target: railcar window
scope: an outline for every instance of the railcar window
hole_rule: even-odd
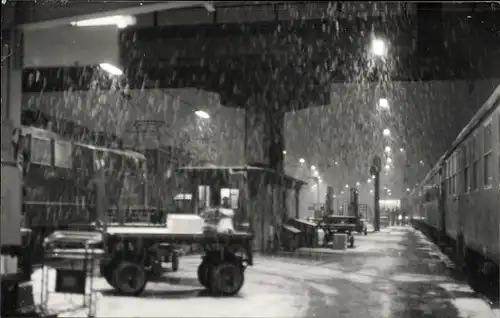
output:
[[[448,185],[448,194],[451,194],[451,157],[446,164],[446,182]]]
[[[457,195],[457,181],[458,163],[458,159],[459,153],[456,153],[453,157],[453,164],[452,169],[453,167],[452,174],[452,188],[453,194]]]
[[[462,153],[463,171],[463,183],[462,190],[463,188],[463,193],[467,193],[469,189],[469,182],[468,178],[469,168],[469,155],[468,144],[465,144],[462,149]]]
[[[42,165],[51,165],[52,157],[51,140],[49,139],[34,137],[32,137],[31,144],[31,162]]]
[[[54,164],[56,167],[67,168],[71,168],[72,166],[72,147],[71,143],[63,141],[55,141],[54,146]]]
[[[492,148],[492,134],[491,123],[484,127],[484,135],[483,139],[484,143],[483,145],[484,153],[484,168],[483,172],[484,174],[483,179],[485,187],[491,186],[493,182],[493,171]]]
[[[473,161],[472,172],[472,184],[471,189],[473,190],[477,190],[478,188],[478,184],[479,170],[478,172],[479,166],[479,159],[478,152],[479,154],[478,145],[478,139],[476,135],[474,138],[473,136],[473,141],[471,142],[472,154],[474,162]]]

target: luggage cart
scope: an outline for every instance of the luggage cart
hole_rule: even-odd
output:
[[[56,311],[57,315],[67,312],[80,311],[78,310],[86,311],[86,317],[95,317],[96,311],[97,295],[94,285],[94,278],[96,270],[96,265],[103,253],[102,249],[96,248],[96,243],[99,244],[99,237],[95,233],[81,232],[57,232],[45,239],[44,246],[44,260],[42,266],[42,278],[40,294],[41,308],[43,312],[48,313]],[[70,297],[70,307],[51,309],[51,296],[57,293]],[[54,291],[52,291],[52,284],[54,284]]]
[[[121,227],[112,227],[92,232],[55,232],[46,239],[46,251],[51,255],[57,254],[62,248],[60,246],[68,244],[72,237],[82,235],[92,237],[93,251],[92,260],[98,260],[100,273],[112,287],[121,294],[133,296],[139,296],[144,290],[148,282],[156,277],[158,266],[161,266],[161,255],[157,252],[161,244],[200,244],[205,251],[197,272],[199,283],[214,294],[229,296],[237,294],[244,284],[244,272],[247,266],[253,265],[252,243],[253,234],[241,232],[229,233],[206,232],[189,234],[177,233],[170,233],[166,227],[131,227],[123,226]],[[72,248],[66,250],[68,254],[76,255],[85,253],[83,249]],[[96,257],[96,250],[100,251]]]

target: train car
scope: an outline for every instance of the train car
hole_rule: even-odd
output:
[[[424,180],[410,195],[413,205],[415,223],[428,229],[439,237],[445,237],[455,248],[455,253],[459,260],[469,267],[477,268],[479,262],[492,262],[499,266],[500,181],[500,85],[493,93],[455,140],[450,150],[445,153]]]
[[[32,229],[31,243],[34,249],[42,244],[43,239],[55,230],[74,229],[85,229],[93,226],[94,222],[106,218],[107,222],[130,218],[134,212],[146,209],[147,199],[146,161],[144,156],[136,152],[112,148],[105,148],[73,141],[51,131],[31,126],[23,126],[21,130],[26,155],[24,179],[23,222],[26,227]],[[96,178],[103,178],[106,189],[107,215],[97,215],[96,203],[99,199],[98,183]],[[148,213],[134,213],[148,218]]]
[[[446,172],[445,189],[446,234],[456,243],[457,253],[466,265],[474,267],[474,261],[478,255],[489,261],[493,261],[498,267],[500,248],[499,241],[500,179],[500,86],[498,86],[492,95],[458,136],[443,165]]]

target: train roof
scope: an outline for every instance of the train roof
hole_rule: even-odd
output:
[[[488,99],[477,112],[468,124],[464,127],[455,140],[452,145],[452,149],[449,150],[448,153],[449,154],[460,145],[463,141],[476,127],[500,105],[500,85],[498,85],[492,94]]]
[[[89,148],[94,150],[110,152],[120,155],[137,159],[138,160],[146,160],[146,157],[142,154],[134,151],[128,150],[124,150],[120,149],[103,147],[87,144],[75,142],[73,142],[73,144]]]
[[[479,125],[483,122],[485,118],[491,114],[499,105],[500,99],[500,85],[498,85],[492,94],[476,113],[466,126],[462,130],[452,144],[452,147],[441,156],[434,166],[428,173],[421,183],[419,183],[418,187],[422,187],[424,185],[438,172],[440,167],[443,163],[460,145],[474,130]]]
[[[84,143],[76,142],[69,140],[61,135],[49,130],[44,129],[31,126],[22,126],[22,130],[23,134],[29,134],[33,136],[67,142],[94,150],[110,152],[123,156],[134,158],[142,161],[147,159],[143,154],[133,151],[113,148],[102,147]]]

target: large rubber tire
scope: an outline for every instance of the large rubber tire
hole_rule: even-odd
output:
[[[212,284],[211,289],[212,293],[225,296],[231,296],[235,295],[239,292],[242,287],[244,283],[244,272],[241,266],[228,262],[224,262],[213,267],[212,272],[211,270]]]
[[[173,251],[171,257],[171,268],[173,272],[177,272],[179,268],[179,253],[177,251]]]
[[[212,267],[208,261],[203,260],[200,264],[197,271],[198,280],[202,286],[206,288],[207,289],[211,289],[211,271]]]
[[[140,295],[144,290],[147,283],[147,274],[143,266],[139,264],[133,262],[127,261],[121,261],[118,265],[113,272],[113,278],[116,290],[120,293],[125,295],[136,296]],[[129,282],[132,278],[133,282]]]

